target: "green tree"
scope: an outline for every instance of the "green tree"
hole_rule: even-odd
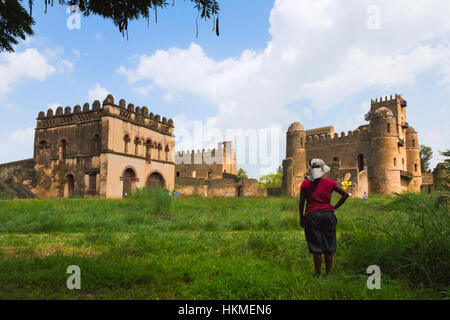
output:
[[[450,149],[445,150],[447,151],[440,152],[441,155],[445,157],[444,160],[445,168],[447,169],[447,173],[446,177],[442,177],[441,180],[440,182],[439,180],[440,188],[447,196],[447,198],[450,194]]]
[[[241,167],[238,171],[238,176],[241,178],[248,178],[248,175],[246,171],[242,168]]]
[[[445,157],[444,162],[447,169],[448,170],[450,170],[450,149],[446,150],[448,151],[440,152],[441,155]]]
[[[433,152],[431,147],[424,145],[420,145],[420,150],[419,148],[420,153],[421,167],[422,172],[426,172],[429,168],[430,166],[430,162],[433,155]]]
[[[271,173],[267,175],[262,176],[259,180],[259,184],[264,187],[281,187],[282,185],[283,174],[282,171],[282,166],[279,166],[276,173]]]
[[[149,21],[151,13],[154,13],[154,19],[157,23],[157,17],[158,9],[164,8],[170,5],[175,6],[175,0],[128,0],[124,1],[112,0],[56,0],[61,5],[79,6],[81,14],[85,16],[98,15],[106,19],[110,19],[123,35],[128,32],[128,25],[130,21],[137,20],[143,18]],[[14,51],[13,46],[18,43],[18,38],[24,39],[34,34],[32,28],[34,21],[32,18],[32,8],[35,0],[0,0],[0,51]],[[213,23],[213,29],[219,37],[219,5],[217,0],[190,0],[198,13],[196,22],[198,35],[198,17],[207,20],[212,19]],[[53,6],[54,0],[40,0],[45,2],[45,13],[49,4]],[[21,3],[28,2],[29,8],[29,14]]]

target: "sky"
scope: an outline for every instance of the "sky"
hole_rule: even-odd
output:
[[[333,124],[337,132],[352,130],[365,123],[363,115],[369,111],[371,99],[400,93],[408,101],[407,120],[419,133],[419,143],[431,146],[434,152],[433,167],[442,159],[438,152],[450,148],[450,43],[450,2],[446,0],[350,0],[344,1],[322,0],[220,0],[220,37],[212,31],[212,21],[199,21],[199,34],[196,38],[196,11],[189,1],[176,0],[175,4],[159,11],[156,25],[154,19],[135,21],[129,25],[128,38],[123,36],[111,21],[94,16],[81,18],[57,4],[44,13],[43,1],[34,1],[35,35],[17,44],[14,53],[0,53],[0,164],[32,157],[34,129],[38,112],[59,106],[73,106],[104,99],[109,92],[118,100],[122,98],[136,106],[146,106],[155,114],[175,119],[176,150],[211,149],[221,140],[234,140],[238,165],[246,170],[254,178],[275,171],[285,156],[285,133],[291,122],[298,121],[307,129]]]

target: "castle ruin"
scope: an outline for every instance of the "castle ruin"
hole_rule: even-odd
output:
[[[365,115],[365,120],[369,122],[346,134],[343,132],[339,135],[332,126],[307,130],[298,122],[293,123],[289,128],[287,133],[286,158],[283,162],[283,192],[289,196],[297,196],[300,191],[300,186],[304,179],[309,160],[316,158],[323,159],[332,168],[328,176],[339,181],[351,182],[351,190],[353,196],[360,197],[365,192],[386,195],[408,191],[413,192],[420,192],[422,181],[418,135],[414,128],[408,124],[406,116],[407,101],[401,95],[397,95],[388,97],[372,100],[369,113]]]
[[[0,180],[5,181],[12,191],[19,189],[38,198],[54,198],[78,196],[83,197],[121,198],[127,196],[135,187],[162,187],[173,191],[175,167],[172,156],[175,145],[173,134],[174,128],[173,120],[150,113],[147,107],[136,107],[132,104],[127,104],[122,98],[117,106],[112,95],[108,95],[101,105],[98,100],[93,103],[92,107],[87,103],[82,106],[77,105],[73,109],[57,107],[55,115],[52,109],[39,113],[35,131],[34,154],[33,159],[0,165]]]

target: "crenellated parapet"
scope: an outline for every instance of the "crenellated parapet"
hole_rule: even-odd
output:
[[[368,128],[364,127],[365,128],[348,131],[348,133],[343,132],[339,135],[338,133],[331,134],[331,133],[316,135],[318,134],[312,135],[307,135],[306,147],[314,148],[318,148],[333,145],[353,143],[357,143],[359,142],[366,141],[370,138],[370,134]]]
[[[168,135],[172,135],[174,127],[174,123],[172,119],[168,119],[157,114],[152,114],[146,106],[140,107],[136,107],[131,103],[127,105],[125,100],[121,99],[118,106],[114,104],[114,96],[108,95],[105,99],[102,104],[97,100],[93,101],[92,107],[86,102],[81,109],[81,105],[76,105],[73,109],[69,106],[63,109],[60,105],[55,112],[49,108],[46,114],[42,111],[39,114],[37,120],[37,129],[41,129],[55,127],[65,125],[69,125],[92,121],[99,121],[103,117],[109,116],[118,118],[162,133]]]
[[[390,97],[387,96],[374,99],[371,99],[371,106],[380,107],[395,103],[401,103],[402,106],[405,107],[407,106],[407,101],[402,98],[404,97],[400,94],[395,94],[395,96],[391,95],[390,96]]]
[[[200,165],[204,164],[208,165],[215,164],[233,164],[235,161],[234,150],[231,142],[227,142],[223,143],[219,143],[218,148],[186,151],[179,151],[175,153],[175,164],[191,164]]]

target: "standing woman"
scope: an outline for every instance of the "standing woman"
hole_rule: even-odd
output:
[[[340,187],[336,181],[322,177],[331,169],[320,159],[313,159],[310,163],[310,168],[307,168],[306,177],[301,186],[299,206],[300,222],[301,227],[305,229],[305,235],[309,250],[313,257],[316,277],[320,276],[321,272],[322,258],[322,253],[324,256],[326,272],[325,277],[331,272],[332,266],[333,254],[336,250],[336,231],[337,219],[334,213],[346,200],[350,195]],[[331,200],[332,191],[335,191],[341,195],[340,200],[332,207]],[[306,202],[306,211],[304,214],[305,200]]]

